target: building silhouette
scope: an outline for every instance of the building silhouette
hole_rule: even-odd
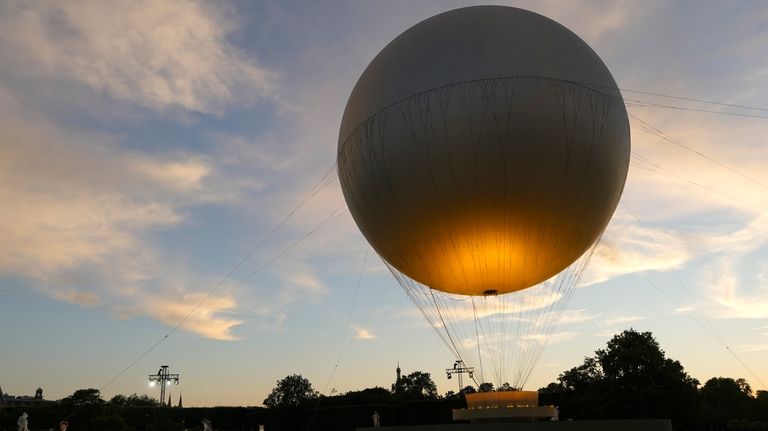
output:
[[[24,396],[26,395],[16,396],[3,392],[2,387],[0,387],[0,407],[23,406],[29,406],[42,405],[54,403],[54,401],[45,400],[43,397],[43,392],[42,388],[37,388],[34,396]]]

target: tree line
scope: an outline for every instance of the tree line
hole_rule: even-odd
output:
[[[671,418],[676,429],[735,430],[766,430],[768,421],[768,391],[761,390],[754,393],[744,378],[714,377],[702,384],[687,373],[680,362],[667,357],[650,332],[640,332],[630,329],[613,337],[607,344],[606,348],[597,350],[594,356],[585,358],[584,363],[560,374],[558,380],[539,390],[541,398],[560,407],[562,417],[581,419],[650,418]]]
[[[676,430],[768,430],[768,391],[761,390],[754,392],[744,378],[714,377],[702,384],[688,374],[680,362],[667,357],[651,333],[629,329],[613,337],[603,349],[598,349],[593,356],[585,358],[583,363],[561,373],[556,381],[539,389],[540,404],[558,406],[561,419],[609,419],[670,418]],[[451,390],[440,397],[429,373],[417,371],[400,378],[389,390],[379,387],[332,396],[320,396],[307,379],[295,374],[278,381],[275,387],[264,401],[264,405],[272,409],[307,407],[312,405],[329,406],[364,404],[389,405],[420,400],[427,401],[464,399],[465,393],[516,390],[506,383],[495,389],[492,383],[480,383],[477,388],[470,385],[455,393]]]
[[[467,407],[463,397],[471,392],[515,390],[507,383],[496,388],[490,382],[467,386],[458,392],[449,391],[440,395],[428,372],[415,371],[401,377],[388,388],[377,387],[326,396],[315,390],[309,380],[296,373],[279,380],[263,401],[263,407],[168,408],[147,395],[117,395],[106,401],[97,389],[81,389],[52,405],[0,408],[0,431],[14,430],[18,416],[25,410],[30,414],[30,429],[34,431],[53,429],[63,418],[70,422],[69,431],[161,431],[202,430],[201,421],[206,418],[212,420],[215,430],[257,430],[261,424],[269,431],[302,429],[307,430],[351,430],[372,424],[371,415],[378,411],[383,426],[451,423],[451,409]],[[562,372],[555,381],[539,389],[540,404],[558,406],[561,420],[660,418],[671,418],[675,430],[729,431],[734,430],[768,431],[768,390],[754,391],[744,378],[714,377],[702,384],[687,373],[680,362],[667,357],[651,333],[630,329],[616,335],[581,364]]]

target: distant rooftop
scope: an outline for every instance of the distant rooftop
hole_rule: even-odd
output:
[[[2,391],[2,387],[0,387],[0,407],[15,406],[25,406],[49,404],[55,402],[46,400],[43,397],[43,392],[42,388],[37,388],[34,396],[23,396],[25,395],[17,396],[11,395]]]

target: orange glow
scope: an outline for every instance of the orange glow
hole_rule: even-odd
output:
[[[595,238],[583,238],[582,230],[559,226],[555,228],[543,224],[541,219],[534,218],[516,223],[505,223],[501,220],[489,223],[476,220],[469,222],[457,221],[451,222],[444,216],[441,221],[436,220],[432,227],[402,231],[402,237],[398,237],[395,232],[390,232],[391,244],[397,244],[396,248],[379,250],[383,257],[402,272],[417,281],[433,288],[450,293],[468,295],[504,294],[530,287],[559,273],[582,254]],[[451,232],[447,235],[439,235],[437,231]]]

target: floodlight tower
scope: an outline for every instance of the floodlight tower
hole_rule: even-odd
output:
[[[462,375],[466,373],[468,374],[470,379],[474,378],[473,377],[474,367],[466,367],[463,360],[458,360],[454,362],[453,368],[446,369],[447,378],[450,379],[452,378],[452,374],[458,374],[459,394],[464,389]]]
[[[168,370],[169,366],[163,364],[156,374],[149,375],[149,385],[153,387],[156,385],[160,385],[160,399],[161,405],[165,405],[165,394],[166,386],[173,384],[178,385],[180,378],[179,374],[170,374]]]

